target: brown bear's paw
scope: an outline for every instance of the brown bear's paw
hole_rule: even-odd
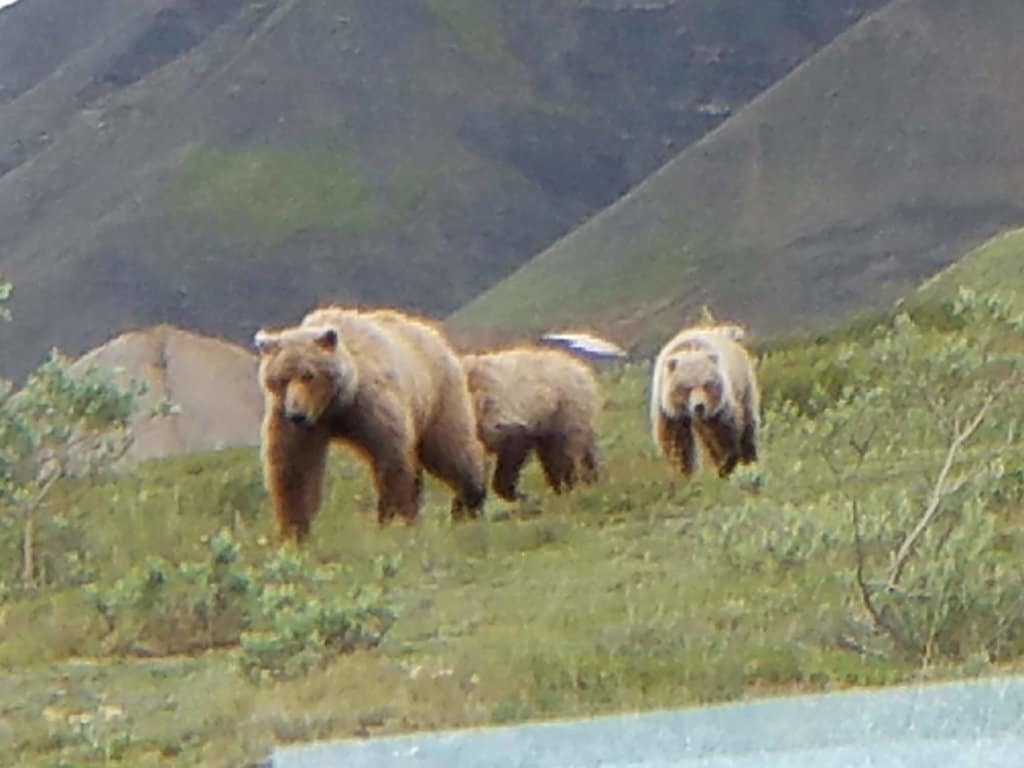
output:
[[[745,438],[741,443],[740,448],[740,461],[745,464],[754,463],[758,461],[758,452],[756,444],[751,440]]]
[[[718,469],[718,474],[720,478],[726,478],[730,476],[735,469],[738,463],[738,456],[732,455],[722,462]]]
[[[516,482],[501,478],[495,476],[492,488],[495,494],[502,499],[511,503],[515,503],[521,500],[522,496],[518,489]]]
[[[308,537],[310,532],[310,526],[309,521],[299,520],[287,520],[285,521],[279,521],[277,527],[277,537],[280,543],[293,542],[299,544],[303,544]]]
[[[465,489],[453,499],[451,509],[451,516],[453,520],[458,521],[479,519],[482,515],[484,502],[486,498],[486,489],[482,486],[474,486],[469,489]]]

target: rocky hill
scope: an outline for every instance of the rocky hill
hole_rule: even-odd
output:
[[[757,331],[774,331],[821,323],[863,305],[887,300],[946,266],[994,233],[1024,221],[1024,49],[1018,43],[1024,27],[1024,5],[1016,0],[898,0],[858,24],[625,196],[457,314],[452,323],[458,328],[533,330],[568,321],[591,322],[619,341],[649,345],[708,305],[716,315],[740,320]]]
[[[437,314],[454,309],[610,202],[762,91],[882,0],[223,0],[22,0],[0,11],[0,268],[15,285],[14,323],[0,329],[0,374],[18,376],[54,344],[76,354],[123,330],[163,321],[243,341],[261,324],[292,321],[313,303],[328,299],[401,305]]]
[[[257,380],[257,358],[245,349],[219,339],[200,336],[165,324],[120,335],[84,355],[73,363],[72,372],[99,365],[114,370],[122,386],[132,381],[143,382],[147,388],[130,429],[133,441],[126,458],[130,462],[239,445],[257,445],[263,409],[263,398]],[[162,401],[172,406],[169,414],[153,416],[153,411]]]

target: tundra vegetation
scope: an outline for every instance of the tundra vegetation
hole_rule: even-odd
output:
[[[1024,320],[996,293],[953,288],[885,314],[859,319],[825,333],[756,343],[764,400],[761,460],[724,481],[707,472],[684,482],[656,456],[647,425],[648,364],[632,363],[600,371],[606,398],[600,448],[608,469],[602,482],[559,497],[546,493],[535,461],[524,471],[525,502],[488,501],[486,520],[458,525],[449,522],[446,489],[428,480],[422,519],[414,526],[376,526],[368,475],[348,452],[334,452],[316,534],[304,548],[276,547],[256,449],[236,449],[151,462],[125,473],[109,470],[134,398],[99,378],[72,379],[55,355],[20,387],[5,384],[0,405],[0,766],[236,765],[266,756],[273,744],[731,701],[753,697],[998,673],[1019,667],[1024,649],[1024,525],[1024,458],[1020,421]],[[60,450],[71,438],[98,447],[92,461],[74,471]]]

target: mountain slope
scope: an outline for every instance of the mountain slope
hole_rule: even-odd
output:
[[[858,24],[634,190],[457,313],[450,322],[457,328],[536,330],[549,324],[590,321],[623,341],[652,340],[709,305],[717,315],[738,319],[763,332],[820,322],[863,303],[887,299],[948,264],[974,244],[1024,217],[1024,55],[1015,33],[1024,28],[1024,5],[1012,0],[899,0]]]
[[[265,0],[85,0],[72,6],[52,0],[26,0],[0,12],[0,267],[15,284],[14,323],[0,329],[0,374],[19,375],[53,343],[74,354],[128,328],[162,321],[243,341],[260,325],[292,321],[313,303],[328,300],[397,304],[433,313],[449,312],[622,193],[882,0],[679,0],[660,2],[573,0]]]

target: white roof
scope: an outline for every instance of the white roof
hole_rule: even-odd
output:
[[[568,347],[573,350],[589,354],[620,358],[625,358],[628,354],[623,348],[610,341],[588,333],[561,332],[557,333],[546,333],[541,338],[545,341],[557,343]]]

